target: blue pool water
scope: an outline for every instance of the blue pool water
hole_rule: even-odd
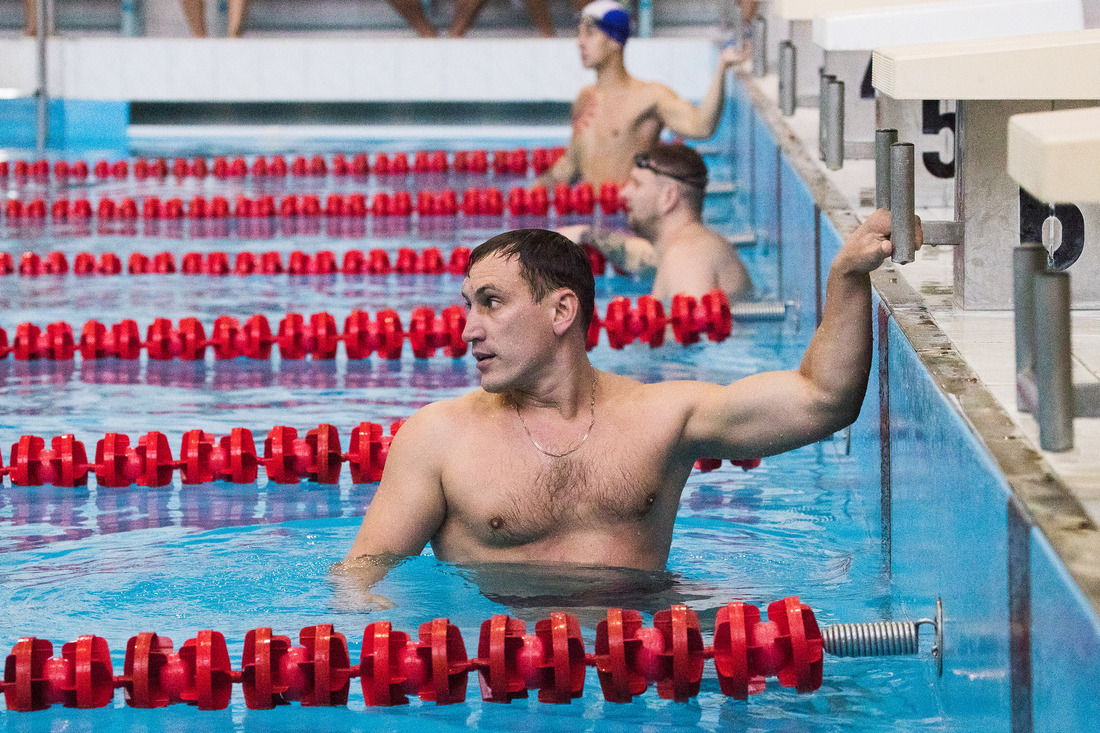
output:
[[[428,553],[400,564],[376,589],[397,606],[368,612],[328,568],[345,554],[376,485],[353,485],[345,468],[339,486],[295,485],[221,483],[157,488],[22,488],[5,483],[0,492],[0,603],[7,617],[0,629],[0,651],[6,653],[20,636],[36,635],[60,644],[90,632],[107,638],[118,674],[128,637],[149,630],[181,642],[208,628],[224,632],[237,668],[246,631],[263,625],[295,638],[300,627],[329,622],[348,637],[354,663],[366,624],[382,618],[413,634],[421,622],[445,616],[460,628],[472,655],[481,622],[500,612],[534,622],[561,608],[579,616],[590,652],[597,622],[608,604],[653,612],[683,602],[698,612],[709,644],[716,610],[732,599],[760,605],[797,593],[823,624],[889,618],[898,602],[931,611],[934,596],[908,598],[889,578],[880,535],[879,476],[842,435],[772,459],[749,473],[727,465],[712,473],[693,473],[683,494],[667,573],[648,574],[573,568],[541,572],[504,567],[464,567],[438,562]],[[389,424],[433,400],[460,395],[478,384],[472,359],[418,359],[348,361],[341,353],[333,362],[177,361],[0,362],[0,448],[7,452],[23,433],[48,437],[72,431],[90,447],[106,432],[165,432],[176,455],[183,431],[198,428],[223,436],[235,427],[250,427],[258,441],[276,424],[306,430],[327,422],[338,427],[345,447],[352,427],[365,420]],[[467,729],[594,730],[734,729],[784,731],[947,729],[925,636],[920,657],[861,660],[826,658],[822,689],[800,696],[770,680],[768,690],[744,703],[724,698],[708,662],[701,695],[685,705],[659,699],[654,688],[630,704],[604,703],[591,668],[583,698],[566,707],[524,700],[507,705],[482,703],[472,678],[466,704],[443,707],[417,701],[398,709],[365,709],[355,680],[347,709],[290,708],[249,712],[238,689],[228,711],[208,713],[181,706],[149,711],[124,708],[121,692],[108,710],[76,711],[59,707],[33,714],[3,713],[4,724],[12,730],[382,730]],[[208,329],[217,316],[264,314],[275,324],[286,312],[331,312],[339,324],[351,309],[395,308],[405,320],[414,306],[444,307],[459,302],[457,276],[272,277],[130,276],[80,278],[69,276],[6,279],[0,292],[0,324],[11,335],[21,320],[35,323],[136,320],[142,333],[154,317],[198,317]],[[591,354],[595,366],[646,381],[687,378],[724,383],[755,372],[796,367],[810,335],[798,313],[784,321],[744,323],[726,343],[611,350],[604,341]],[[309,234],[258,240],[81,236],[48,226],[44,232],[7,230],[6,251],[114,251],[119,253],[206,250],[335,250],[425,246],[416,232],[348,241]],[[765,244],[741,251],[765,299],[775,298],[776,252]],[[471,245],[512,222],[508,220],[435,234],[434,246]],[[732,234],[745,226],[735,202],[723,196],[708,204],[710,221]],[[599,312],[617,294],[641,295],[645,285],[610,275],[597,281]],[[109,184],[103,195],[126,195]]]

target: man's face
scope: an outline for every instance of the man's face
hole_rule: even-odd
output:
[[[655,239],[661,213],[658,200],[664,184],[653,171],[634,166],[629,178],[621,190],[620,195],[626,210],[630,228],[641,237],[651,240]]]
[[[590,18],[583,18],[578,28],[578,45],[580,52],[582,66],[587,69],[599,67],[612,55],[621,51],[622,47],[597,27]]]
[[[469,345],[481,376],[481,385],[487,392],[496,393],[512,388],[524,388],[534,383],[539,370],[549,362],[549,355],[557,340],[553,327],[554,309],[548,297],[538,304],[534,301],[528,283],[521,277],[518,258],[494,255],[475,263],[462,285],[462,295],[470,309],[462,336]]]

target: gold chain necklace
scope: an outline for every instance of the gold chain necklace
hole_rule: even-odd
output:
[[[513,404],[517,415],[530,441],[538,451],[549,457],[558,458],[567,456],[577,451],[587,440],[594,425],[594,407],[596,394],[597,378],[594,374],[590,404],[591,419],[587,430],[578,443],[573,447],[561,453],[556,453],[545,449],[535,440],[528,427],[520,411],[519,406],[517,401],[513,400]]]

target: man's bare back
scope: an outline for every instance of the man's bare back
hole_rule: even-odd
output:
[[[753,290],[753,284],[747,270],[730,242],[717,233],[701,224],[686,227],[672,235],[660,246],[656,267],[652,293],[653,297],[666,302],[679,292],[698,296],[716,289],[723,290],[731,300],[748,298]]]

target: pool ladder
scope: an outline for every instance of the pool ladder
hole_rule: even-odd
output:
[[[824,651],[834,656],[857,657],[908,655],[919,653],[919,630],[922,625],[931,625],[934,633],[934,642],[931,652],[936,664],[938,676],[942,676],[943,666],[943,612],[942,599],[936,599],[936,617],[902,622],[893,621],[835,624],[822,629]]]

